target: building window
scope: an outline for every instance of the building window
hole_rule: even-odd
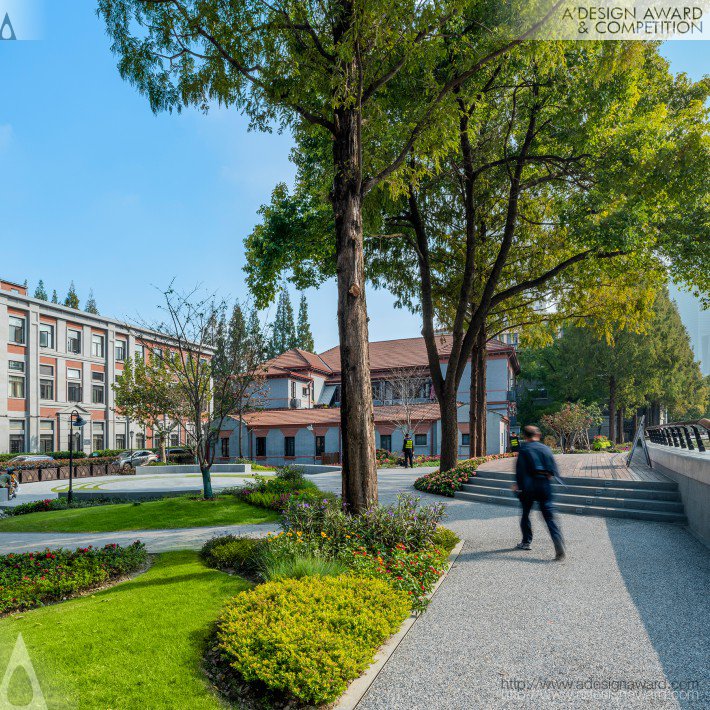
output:
[[[92,425],[93,430],[92,445],[92,451],[101,450],[105,448],[104,443],[104,422],[94,422]]]
[[[39,330],[39,343],[40,347],[45,348],[54,349],[54,326],[46,323],[40,323]]]
[[[295,399],[296,397],[296,382],[292,381],[291,384],[291,398]]]
[[[67,351],[71,353],[77,354],[81,354],[81,331],[72,329],[67,329]]]
[[[40,453],[49,453],[54,451],[54,421],[40,421]]]
[[[10,316],[9,319],[9,341],[18,344],[25,344],[25,319],[20,317]]]
[[[92,380],[95,382],[99,382],[103,383],[105,380],[105,374],[104,372],[96,371],[92,371]]]
[[[461,441],[462,446],[470,446],[470,434],[464,433],[462,435],[462,443]]]
[[[103,335],[92,334],[91,347],[91,353],[92,357],[104,358],[105,349],[104,346],[105,340]]]
[[[125,433],[123,434],[115,434],[115,445],[116,449],[122,450],[126,448],[126,437]]]
[[[92,403],[97,404],[105,404],[105,387],[102,385],[92,384]]]
[[[325,436],[315,436],[315,455],[318,456],[322,455],[325,451]]]
[[[136,436],[136,447],[139,449],[144,449],[146,444],[146,438],[144,433],[143,432],[139,432]]]
[[[266,456],[266,437],[256,437],[256,457],[262,457]]]
[[[24,420],[10,420],[9,425],[10,432],[9,437],[9,453],[14,454],[19,454],[25,452],[25,424]]]
[[[54,367],[50,365],[46,365],[40,364],[40,399],[54,401]]]
[[[221,456],[224,458],[229,458],[230,455],[229,450],[229,437],[222,437],[221,440]]]
[[[157,348],[153,348],[152,354],[157,358],[162,360],[163,358],[163,350],[160,348],[155,347]]]
[[[308,397],[309,395],[310,390],[309,386],[306,386],[302,387],[302,396],[304,397]]]
[[[115,360],[120,362],[125,361],[126,357],[126,353],[127,347],[126,342],[122,340],[116,340],[115,345]]]
[[[144,359],[145,353],[145,347],[141,344],[136,344],[134,347],[134,355],[136,359],[141,358],[139,359]]]
[[[171,433],[170,436],[170,446],[173,447],[178,447],[180,443],[179,438],[179,434],[177,433]]]
[[[415,446],[426,446],[427,444],[427,434],[415,434]]]
[[[295,437],[291,436],[286,436],[284,439],[284,455],[287,457],[295,457]]]
[[[387,434],[380,434],[380,448],[391,452],[392,446],[391,435]]]
[[[25,396],[25,362],[10,360],[8,363],[9,374],[8,379],[9,386],[8,391],[8,396],[11,398],[16,398],[23,399]]]
[[[82,402],[82,387],[80,382],[67,382],[67,401],[72,402]]]

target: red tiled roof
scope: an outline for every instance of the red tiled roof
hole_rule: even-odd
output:
[[[266,375],[276,375],[293,374],[304,370],[308,371],[313,370],[326,374],[330,374],[331,370],[317,354],[311,353],[298,348],[293,348],[270,360],[265,363],[266,371]]]
[[[244,419],[249,427],[308,426],[309,424],[318,425],[329,424],[335,426],[339,425],[341,412],[340,408],[318,408],[316,409],[274,409],[244,414]],[[416,412],[414,419],[436,421],[440,416],[439,405],[435,402],[425,404],[413,405]],[[380,406],[374,407],[375,423],[388,423],[398,418],[401,407],[394,405],[392,406]]]
[[[370,367],[372,371],[411,367],[428,367],[428,359],[424,337],[419,337],[373,342],[369,343]],[[320,358],[328,365],[334,374],[340,374],[340,348],[337,346],[320,354]],[[494,339],[487,343],[487,349],[489,353],[508,353],[512,355],[514,366],[517,372],[519,367],[514,348]],[[450,336],[442,334],[436,336],[439,355],[442,360],[448,359],[451,351],[452,340]]]

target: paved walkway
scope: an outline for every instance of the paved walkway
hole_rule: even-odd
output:
[[[588,453],[584,454],[574,454],[556,455],[556,460],[562,477],[582,477],[619,480],[656,481],[668,481],[666,477],[650,468],[635,457],[631,467],[626,466],[627,453],[614,454],[604,453]],[[483,465],[480,470],[514,471],[515,463],[514,457],[492,461]]]

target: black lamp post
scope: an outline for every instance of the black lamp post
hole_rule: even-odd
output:
[[[134,431],[132,430],[131,429],[129,433],[130,441],[130,447],[131,457],[133,453],[133,447]]]
[[[69,449],[69,486],[67,499],[68,504],[71,504],[73,499],[73,459],[74,437],[74,428],[75,426],[81,430],[87,423],[80,415],[77,410],[73,410],[70,415],[70,426]]]

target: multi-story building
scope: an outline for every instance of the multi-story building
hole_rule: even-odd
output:
[[[87,452],[108,448],[144,448],[153,444],[151,431],[114,412],[114,393],[111,385],[120,374],[128,357],[146,356],[146,348],[165,341],[158,333],[127,325],[117,320],[29,297],[25,287],[9,281],[0,280],[0,451],[13,453],[67,450],[69,446],[69,425],[71,413],[75,410],[90,423],[81,431],[75,430],[75,449]],[[171,445],[179,446],[185,435],[178,426],[171,434]]]
[[[242,455],[272,464],[295,462],[312,463],[338,460],[341,447],[340,420],[340,351],[337,346],[318,355],[294,348],[266,363],[266,409],[247,414],[241,432]],[[392,377],[408,370],[428,377],[428,360],[423,337],[369,343],[374,403],[376,447],[397,452],[402,447],[401,406],[393,395]],[[520,370],[514,346],[493,339],[488,345],[487,370],[487,453],[499,453],[506,450],[514,407],[515,377]],[[438,404],[435,399],[431,383],[424,380],[419,395],[412,404],[418,425],[414,433],[415,454],[435,455],[440,453],[441,429]],[[469,456],[470,363],[467,363],[458,391],[459,456]],[[237,456],[240,423],[234,418],[225,423],[221,432],[221,453],[223,457]],[[438,340],[442,369],[446,371],[451,341],[446,335],[439,335]]]

